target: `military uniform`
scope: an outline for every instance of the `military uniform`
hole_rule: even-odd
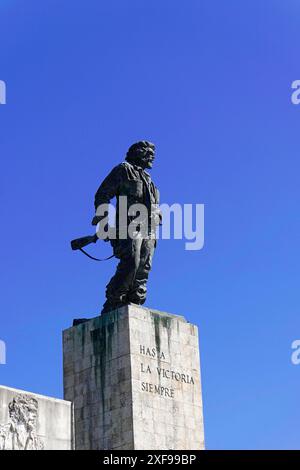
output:
[[[110,241],[113,248],[114,255],[120,260],[115,274],[106,287],[106,301],[103,308],[103,311],[111,310],[125,304],[132,302],[138,304],[143,304],[146,299],[147,285],[148,276],[151,269],[153,254],[156,246],[155,231],[155,227],[160,216],[158,209],[159,199],[159,191],[151,180],[150,174],[139,166],[128,162],[123,162],[115,167],[100,186],[95,196],[95,210],[99,205],[110,203],[111,199],[117,197],[116,218],[117,238]],[[147,223],[148,229],[147,236],[132,238],[121,239],[119,235],[121,227],[119,225],[119,196],[127,196],[127,203],[128,207],[137,203],[144,204],[148,210],[148,218]],[[132,219],[129,215],[127,218],[127,228]],[[155,223],[152,222],[155,216]]]

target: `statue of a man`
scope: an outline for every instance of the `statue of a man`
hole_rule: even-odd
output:
[[[95,203],[96,215],[91,223],[96,226],[104,217],[97,215],[99,206],[110,203],[113,198],[117,197],[116,218],[116,237],[110,240],[115,257],[120,260],[115,274],[106,287],[106,301],[103,307],[102,314],[126,304],[132,303],[141,305],[145,302],[147,289],[146,285],[151,268],[154,251],[156,246],[155,227],[162,219],[158,208],[159,200],[159,193],[146,169],[151,169],[155,156],[155,145],[147,141],[141,141],[132,145],[127,152],[126,161],[116,166],[101,184],[95,195]],[[119,226],[120,196],[126,196],[128,209],[134,204],[143,204],[147,211],[146,229],[147,233],[141,231],[134,237],[129,236],[128,231],[125,240],[119,236],[120,230],[125,228]],[[127,214],[125,223],[127,228],[134,218]]]

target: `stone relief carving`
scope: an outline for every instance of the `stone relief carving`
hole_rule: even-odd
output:
[[[8,404],[9,414],[9,423],[2,425],[0,423],[0,450],[44,450],[44,444],[37,434],[38,402],[36,399],[28,395],[18,395]]]

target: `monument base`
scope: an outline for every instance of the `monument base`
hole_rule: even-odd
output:
[[[138,450],[142,449],[153,450],[191,450],[204,449],[204,439],[198,337],[197,327],[187,322],[183,317],[133,305],[128,305],[67,329],[63,333],[64,365],[64,398],[74,403],[75,449]]]

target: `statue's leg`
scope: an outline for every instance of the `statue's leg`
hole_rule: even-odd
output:
[[[146,301],[147,287],[147,282],[148,278],[152,265],[152,261],[156,244],[156,240],[152,239],[143,239],[140,252],[140,262],[133,281],[132,286],[128,295],[129,301],[138,304],[142,304]]]
[[[114,245],[114,255],[120,260],[115,273],[106,287],[106,301],[101,312],[112,310],[118,307],[129,303],[128,294],[133,282],[140,263],[140,254],[142,242],[142,239],[138,239],[134,240],[129,238],[125,240],[117,240]]]

